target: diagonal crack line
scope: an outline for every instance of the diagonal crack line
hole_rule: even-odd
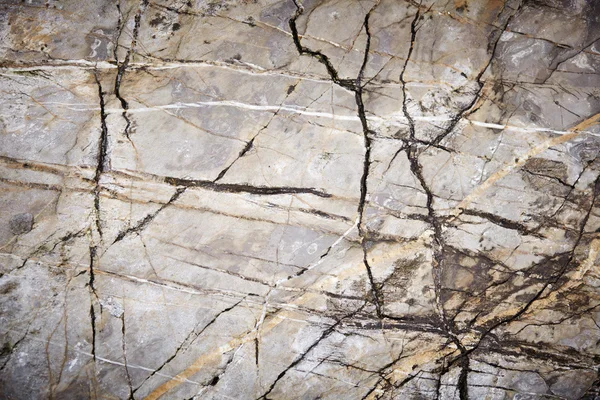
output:
[[[572,185],[568,183],[562,179],[558,177],[553,176],[544,174],[539,172],[535,172],[527,169],[528,168],[524,168],[521,170],[525,173],[542,178],[549,180],[554,181],[570,189],[570,190],[574,190],[575,189],[574,185]]]
[[[297,0],[292,0],[296,7],[296,11],[289,21],[289,25],[291,30],[294,43],[300,55],[308,55],[316,59],[325,66],[328,73],[332,81],[336,84],[350,91],[355,91],[354,82],[351,80],[343,80],[339,78],[338,73],[327,56],[319,51],[314,51],[306,47],[302,46],[297,28],[296,21],[304,12],[304,6]]]
[[[156,8],[169,11],[177,14],[191,16],[200,16],[204,17],[207,14],[200,12],[196,11],[192,9],[186,9],[193,3],[189,2],[182,5],[178,8],[172,6],[162,5],[163,4],[150,3],[150,7]]]
[[[174,353],[157,368],[147,377],[132,391],[134,395],[144,384],[147,381],[162,370],[164,368],[183,350],[184,351],[205,331],[217,321],[222,315],[227,313],[232,310],[240,304],[246,298],[242,298],[242,299],[230,306],[224,309],[218,313],[207,323],[204,326],[200,331],[196,332],[199,324],[196,325],[190,332],[177,348]]]
[[[24,334],[11,346],[9,341],[4,346],[8,345],[9,347],[8,349],[4,348],[0,350],[0,354],[2,357],[6,357],[6,359],[0,367],[0,372],[2,372],[8,364],[18,347],[28,335],[31,329],[32,321],[30,321],[26,330]]]
[[[245,147],[241,150],[236,158],[226,167],[219,173],[217,177],[213,182],[217,182],[223,178],[229,170],[234,164],[248,153],[253,147],[255,139],[266,129],[268,128],[271,123],[277,116],[281,110],[284,103],[287,99],[293,92],[296,86],[294,85],[289,87],[286,95],[280,104],[278,108],[269,119],[269,121],[246,143]]]
[[[87,227],[76,232],[69,232],[60,238],[52,244],[49,243],[51,238],[46,239],[41,243],[31,252],[27,256],[23,257],[23,261],[20,265],[15,268],[17,270],[23,268],[32,257],[34,257],[42,252],[49,253],[55,250],[58,245],[66,243],[72,239],[80,237],[86,234]]]
[[[595,309],[600,307],[600,304],[596,304],[596,305],[586,308],[578,312],[571,313],[556,320],[544,322],[534,323],[527,323],[513,334],[514,337],[519,334],[523,331],[530,327],[551,326],[561,325],[566,321],[588,314]]]
[[[526,357],[531,360],[539,361],[556,366],[560,366],[577,369],[594,365],[598,366],[599,357],[596,355],[591,355],[583,349],[577,350],[573,348],[567,352],[559,352],[550,345],[539,343],[509,340],[505,340],[501,343],[495,340],[486,343],[483,350],[505,356],[512,357]]]
[[[600,195],[600,176],[599,174],[594,183],[593,194],[590,206],[582,220],[577,238],[569,254],[569,256],[558,273],[553,277],[544,283],[542,287],[518,312],[507,318],[501,320],[492,325],[487,331],[483,333],[479,342],[487,335],[500,326],[511,322],[515,320],[525,313],[542,295],[545,290],[559,281],[565,273],[575,256],[575,252],[581,241],[584,236],[585,228],[594,208],[594,204],[596,200]]]
[[[583,52],[597,41],[600,40],[600,37],[596,37],[591,40],[579,48],[571,48],[561,55],[562,60],[556,60],[560,57],[557,57],[553,60],[551,65],[549,67],[550,71],[547,76],[543,79],[536,79],[535,83],[544,84],[551,78],[556,71],[562,71],[557,69],[563,64],[571,60],[576,57]],[[565,53],[566,53],[566,56],[562,57]],[[555,43],[553,44],[560,47]]]
[[[147,215],[136,223],[135,225],[125,230],[120,232],[116,237],[112,244],[114,244],[122,240],[127,236],[133,233],[139,233],[145,229],[156,217],[163,210],[173,203],[186,191],[187,187],[178,187],[175,192],[167,202],[162,205],[155,211]]]
[[[387,388],[393,388],[398,389],[407,384],[417,376],[423,372],[419,370],[416,374],[408,375],[406,378],[399,382],[394,384],[386,377],[385,371],[389,370],[392,367],[405,357],[404,354],[404,347],[399,355],[390,362],[384,365],[375,372],[380,377],[370,389],[365,394],[360,400],[367,400],[375,391],[379,394],[384,394]],[[381,396],[376,397],[380,398]]]
[[[363,98],[363,90],[362,81],[369,57],[369,53],[371,42],[371,34],[369,28],[369,21],[371,14],[379,4],[379,1],[373,6],[365,16],[363,24],[366,36],[366,41],[364,55],[360,70],[356,79],[341,79],[338,73],[327,56],[319,51],[312,50],[302,45],[297,28],[296,21],[304,12],[304,8],[298,0],[293,0],[296,7],[296,11],[289,21],[289,25],[291,30],[294,43],[300,55],[307,55],[316,59],[325,66],[332,81],[339,86],[354,93],[358,116],[362,126],[365,151],[363,161],[363,171],[360,182],[360,197],[357,209],[357,225],[363,251],[363,263],[366,269],[377,314],[380,318],[382,315],[379,291],[375,282],[368,260],[367,253],[368,251],[366,239],[366,233],[362,225],[363,217],[368,191],[368,179],[371,161],[371,148],[372,142],[371,135],[373,134],[368,125]]]
[[[520,4],[518,8],[508,17],[505,23],[501,28],[497,30],[498,36],[491,46],[490,57],[486,64],[476,76],[476,81],[478,88],[471,102],[464,107],[451,119],[448,127],[440,134],[434,138],[431,142],[432,145],[438,145],[444,138],[450,134],[462,119],[476,103],[479,98],[484,86],[484,84],[481,79],[492,63],[495,57],[496,50],[502,34],[506,31],[512,19],[518,12],[522,4]]]
[[[260,396],[257,400],[268,400],[268,396],[274,389],[277,384],[286,374],[290,370],[304,360],[312,350],[318,346],[324,339],[328,338],[343,321],[344,320],[352,317],[361,311],[367,303],[363,303],[359,308],[344,316],[339,319],[328,328],[324,330],[318,338],[301,354],[296,357],[277,377],[264,394]]]
[[[585,228],[594,208],[595,201],[600,195],[600,175],[598,175],[594,182],[593,194],[589,208],[581,222],[579,233],[577,238],[573,246],[569,252],[569,256],[558,273],[553,277],[547,280],[544,284],[526,304],[518,311],[510,316],[501,319],[493,324],[482,333],[475,344],[470,349],[460,349],[462,353],[449,363],[448,368],[456,363],[464,363],[463,359],[468,358],[470,354],[477,350],[481,345],[484,339],[500,326],[508,324],[518,319],[529,310],[548,288],[557,283],[563,277],[574,258],[576,250],[584,236]]]
[[[448,354],[440,356],[435,362],[437,364],[442,361],[442,365],[433,369],[428,371],[423,369],[416,371],[419,364],[412,364],[412,372],[407,372],[407,376],[400,381],[392,382],[394,375],[397,370],[393,367],[402,360],[406,358],[410,358],[410,356],[404,356],[404,350],[391,362],[382,367],[378,372],[381,377],[372,388],[369,393],[364,396],[361,400],[372,399],[381,399],[386,392],[386,390],[392,389],[398,389],[406,385],[414,379],[419,377],[424,372],[433,373],[440,370],[443,375],[449,370],[445,363],[445,358],[457,351],[455,350]],[[448,347],[449,341],[436,350],[439,352],[444,352]],[[383,374],[386,370],[390,373]]]
[[[396,159],[400,154],[408,149],[408,146],[405,141],[402,141],[402,145],[399,148],[394,154],[388,163],[387,167],[386,168],[382,174],[382,176],[386,174],[390,169],[392,165]]]
[[[227,166],[222,170],[214,180],[215,183],[222,179],[233,165],[240,159],[246,155],[246,153],[252,149],[254,141],[261,131],[266,128],[266,126],[261,129],[260,129],[258,133],[247,142],[245,146],[239,153],[237,157]]]
[[[241,344],[235,349],[231,350],[232,354],[229,358],[225,365],[217,370],[216,374],[211,377],[212,378],[207,379],[207,383],[202,390],[212,387],[216,386],[221,379],[227,372],[228,368],[231,366],[235,359],[238,351],[245,345]],[[201,390],[198,394],[202,394]]]

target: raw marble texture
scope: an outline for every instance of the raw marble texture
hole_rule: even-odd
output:
[[[0,399],[521,399],[600,399],[600,0],[2,0],[0,8]]]

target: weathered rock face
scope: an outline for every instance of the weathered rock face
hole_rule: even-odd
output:
[[[4,0],[0,6],[0,206],[0,398],[11,399],[596,399],[600,392],[600,1],[591,0],[422,0],[190,0]]]

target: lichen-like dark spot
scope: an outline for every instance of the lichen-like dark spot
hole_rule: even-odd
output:
[[[18,214],[13,216],[9,222],[9,227],[11,232],[15,235],[19,235],[24,234],[30,232],[33,226],[33,215],[29,213]]]
[[[174,23],[172,26],[172,31],[178,31],[181,27],[182,26],[178,23]]]
[[[156,14],[154,18],[149,22],[150,26],[155,27],[164,22],[166,18],[162,15]]]
[[[18,286],[18,282],[16,281],[9,281],[5,283],[6,284],[0,286],[0,295],[5,295],[11,292],[17,288]]]

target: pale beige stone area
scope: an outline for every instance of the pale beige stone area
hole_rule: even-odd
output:
[[[67,399],[330,400],[600,399],[600,1],[585,0],[0,0],[0,399]]]

